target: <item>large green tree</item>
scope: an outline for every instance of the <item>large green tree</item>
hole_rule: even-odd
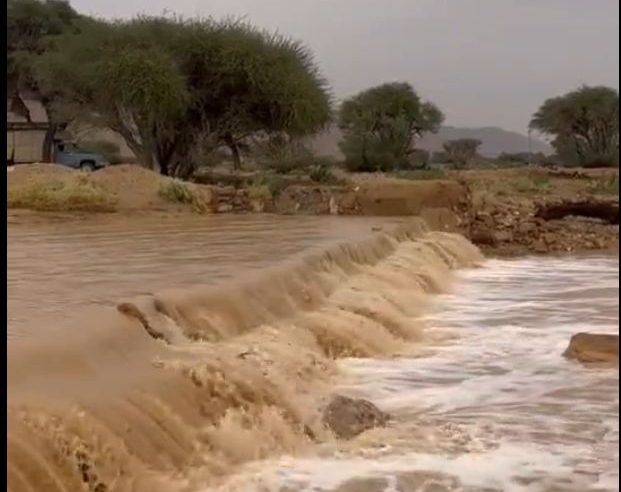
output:
[[[618,166],[619,160],[619,92],[611,88],[600,86],[592,87],[585,86],[561,96],[546,100],[532,118],[530,127],[553,137],[552,143],[559,157],[567,164],[591,166],[595,165]]]
[[[36,82],[32,79],[31,63],[34,55],[42,53],[45,47],[46,40],[49,36],[58,35],[72,28],[80,17],[78,13],[64,0],[7,0],[7,87],[10,91],[22,87],[36,89]]]
[[[7,0],[7,97],[11,97],[23,90],[40,98],[47,111],[50,124],[43,146],[43,154],[44,160],[50,160],[51,146],[53,137],[61,123],[54,119],[51,109],[53,99],[50,94],[46,95],[42,94],[36,79],[33,74],[33,63],[37,56],[44,52],[49,38],[67,32],[76,30],[82,17],[64,0]]]
[[[329,91],[315,64],[311,53],[300,43],[283,36],[259,30],[245,23],[232,20],[219,22],[214,20],[141,17],[129,21],[97,22],[75,34],[62,35],[54,39],[49,50],[40,56],[35,71],[42,88],[61,102],[58,110],[88,115],[121,135],[128,145],[145,164],[166,174],[187,174],[191,169],[190,157],[194,144],[207,140],[229,146],[238,165],[240,141],[252,135],[282,133],[294,137],[316,132],[330,119]]]
[[[340,108],[338,124],[343,132],[343,138],[339,145],[345,156],[347,166],[352,170],[370,172],[380,170],[385,171],[408,165],[408,157],[414,152],[414,140],[426,132],[434,132],[438,130],[444,118],[440,110],[431,102],[423,102],[409,83],[387,83],[364,91],[344,101]]]

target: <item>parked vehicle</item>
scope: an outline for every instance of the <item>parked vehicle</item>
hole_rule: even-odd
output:
[[[12,129],[7,132],[7,165],[35,163],[44,162],[43,153],[43,145],[45,132],[34,129]],[[91,171],[99,169],[108,165],[107,159],[102,154],[81,149],[76,143],[60,140],[56,140],[53,145],[52,154],[53,162],[76,169]]]
[[[98,153],[86,151],[79,148],[79,146],[71,142],[57,141],[54,146],[54,162],[58,164],[67,166],[76,169],[80,169],[86,171],[93,171],[104,167],[109,164],[104,156]]]

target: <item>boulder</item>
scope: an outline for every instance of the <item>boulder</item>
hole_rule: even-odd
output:
[[[586,333],[579,333],[572,336],[568,347],[563,355],[568,358],[587,363],[618,363],[619,341],[619,336],[617,335]]]
[[[374,427],[383,426],[390,420],[390,416],[378,408],[372,403],[363,399],[355,399],[339,395],[335,395],[331,400],[324,410],[322,419],[324,424],[339,438],[346,439],[352,438],[365,431]]]
[[[484,226],[478,224],[474,226],[473,230],[470,234],[470,240],[475,244],[481,246],[488,246],[493,247],[497,246],[498,242],[497,238],[492,230]]]

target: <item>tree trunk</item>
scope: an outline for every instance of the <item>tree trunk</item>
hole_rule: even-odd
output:
[[[241,169],[241,156],[239,150],[240,149],[230,133],[225,135],[224,140],[225,143],[232,153],[233,163],[233,168],[237,171]]]
[[[579,216],[599,219],[609,224],[615,225],[619,225],[619,207],[618,202],[607,201],[592,199],[572,202],[568,201],[554,204],[548,204],[540,206],[535,215],[535,217],[547,220],[557,220],[562,219],[568,216]]]
[[[160,174],[164,176],[168,176],[170,175],[170,171],[169,167],[168,162],[159,162],[159,166]]]
[[[54,138],[58,129],[58,125],[56,124],[50,123],[47,130],[43,141],[42,158],[43,162],[49,163],[53,162],[55,156],[54,155],[53,150]]]

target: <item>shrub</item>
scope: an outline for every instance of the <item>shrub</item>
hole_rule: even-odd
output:
[[[164,181],[160,184],[158,191],[159,196],[172,203],[176,203],[190,205],[196,213],[201,213],[208,212],[210,208],[209,198],[192,184],[184,182],[180,180],[172,178]]]
[[[333,165],[324,163],[314,166],[309,175],[310,179],[315,182],[328,185],[341,185],[344,181],[336,176],[333,171]]]
[[[611,176],[606,176],[600,177],[595,180],[591,183],[590,189],[591,193],[595,194],[604,195],[619,195],[619,175],[613,175]]]
[[[110,212],[115,210],[116,200],[112,195],[91,182],[83,175],[69,181],[58,180],[47,182],[34,181],[18,187],[7,188],[7,208],[20,208],[46,212]]]
[[[550,184],[550,178],[546,176],[534,175],[521,177],[513,183],[515,190],[520,193],[527,194],[538,194],[545,193],[549,190]]]
[[[444,169],[435,167],[437,168],[424,169],[406,170],[397,171],[391,174],[394,176],[401,179],[418,180],[438,180],[446,178],[446,172]]]
[[[314,155],[311,150],[299,141],[292,141],[281,135],[272,137],[266,142],[258,145],[259,156],[257,159],[258,166],[265,170],[273,171],[280,174],[287,174],[296,171],[302,172],[307,170],[317,163],[318,159]]]

